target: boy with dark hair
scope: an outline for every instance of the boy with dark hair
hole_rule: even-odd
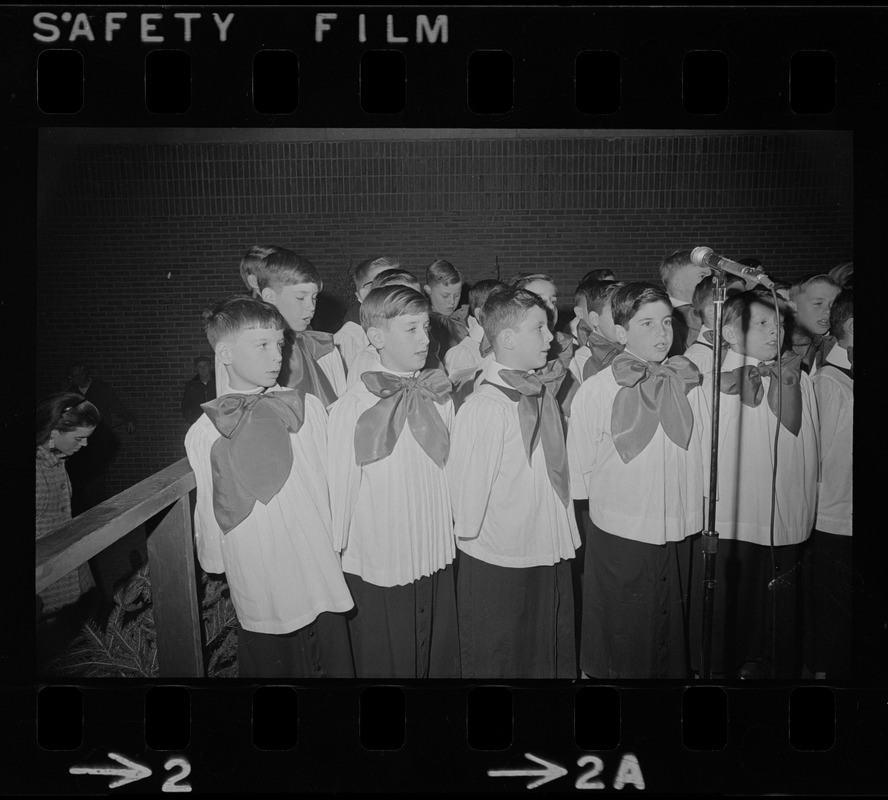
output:
[[[830,313],[830,331],[837,341],[812,379],[819,413],[821,445],[821,476],[818,495],[815,528],[809,541],[805,558],[807,570],[807,627],[805,664],[816,678],[843,679],[850,676],[851,635],[852,627],[851,610],[853,487],[852,461],[854,393],[853,346],[853,290],[845,288],[834,300]]]
[[[344,364],[339,351],[335,347],[332,334],[308,330],[315,312],[317,297],[324,285],[315,266],[306,258],[284,248],[276,248],[256,271],[256,275],[261,298],[279,309],[288,326],[285,342],[284,359],[279,378],[282,385],[303,390],[320,398],[327,408],[345,389],[346,382]]]
[[[203,405],[205,413],[190,427],[185,439],[186,452],[198,486],[194,522],[197,555],[202,568],[209,573],[225,573],[238,621],[238,669],[240,677],[287,678],[316,677],[350,677],[354,674],[345,619],[340,614],[353,606],[332,541],[326,474],[326,413],[319,398],[299,390],[285,389],[277,384],[286,322],[274,306],[250,297],[236,296],[215,305],[204,314],[207,336],[227,373],[229,390],[225,395]]]
[[[815,519],[819,458],[817,406],[811,379],[800,370],[800,356],[782,352],[782,309],[776,309],[770,296],[750,290],[728,298],[723,309],[722,335],[728,347],[719,375],[720,403],[719,418],[718,487],[709,487],[712,373],[704,374],[703,391],[691,399],[704,455],[705,493],[716,492],[716,530],[719,534],[713,614],[712,671],[729,679],[758,677],[797,678],[801,671],[800,633],[796,608],[799,602],[802,543],[808,538]],[[692,667],[698,671],[702,630],[702,588],[695,583],[691,597],[691,616],[694,644],[691,650]],[[771,663],[772,605],[776,602],[776,663]],[[773,538],[771,532],[772,468],[777,464]],[[693,558],[702,558],[697,546]],[[778,574],[772,573],[772,556]]]
[[[687,676],[685,613],[687,538],[702,530],[703,467],[699,439],[693,435],[695,422],[688,396],[699,392],[700,374],[684,356],[666,357],[672,344],[672,310],[666,292],[650,283],[630,282],[618,290],[611,300],[615,332],[624,349],[607,368],[582,383],[573,400],[567,441],[573,497],[590,500],[584,575],[580,666],[585,674],[597,678],[683,678]]]
[[[626,284],[621,281],[583,281],[578,287],[575,302],[575,314],[579,315],[579,323],[577,327],[577,346],[570,364],[570,370],[578,383],[607,367],[624,348],[616,341],[610,309],[610,300],[618,289]]]
[[[429,303],[423,295],[403,285],[372,289],[361,306],[361,322],[372,345],[379,351],[380,363],[375,371],[368,371],[330,408],[328,445],[330,498],[333,514],[335,548],[342,552],[342,567],[357,608],[349,623],[357,678],[460,677],[453,564],[455,549],[448,486],[444,466],[450,449],[449,433],[453,412],[449,382],[441,370],[423,370],[429,347]]]
[[[477,368],[482,363],[483,359],[492,353],[491,343],[485,334],[482,321],[482,308],[487,299],[493,294],[507,287],[504,283],[495,279],[485,279],[475,283],[469,291],[467,320],[468,334],[463,340],[447,352],[444,357],[444,365],[448,375],[452,378],[456,373]]]
[[[362,328],[358,323],[348,320],[342,326],[334,335],[333,340],[335,345],[339,348],[347,373],[351,370],[352,363],[357,355],[370,345]],[[399,260],[383,256],[378,258],[364,260],[354,268],[353,279],[355,286],[355,296],[359,305],[370,290],[372,283],[377,275],[385,271],[399,267]]]
[[[545,366],[551,336],[544,301],[527,290],[504,289],[490,296],[484,306],[483,327],[493,344],[495,357],[484,366],[483,381],[460,409],[455,422],[451,457],[447,467],[460,557],[457,591],[463,675],[474,678],[576,678],[573,592],[570,563],[580,542],[570,496],[563,420],[556,395],[566,372],[558,360]]]

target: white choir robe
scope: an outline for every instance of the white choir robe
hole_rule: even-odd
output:
[[[761,403],[755,408],[742,405],[739,395],[719,394],[719,462],[716,513],[716,530],[721,538],[770,546],[770,516],[774,437],[777,420],[768,403],[767,395],[771,377],[763,377],[762,384],[764,393]],[[774,542],[775,546],[799,544],[808,538],[815,521],[819,469],[818,412],[811,377],[801,372],[802,420],[800,433],[796,437],[783,426],[779,432]],[[695,417],[700,423],[696,430],[704,455],[704,493],[708,497],[709,487],[712,375],[705,374],[701,390],[690,397]],[[758,365],[759,361],[728,349],[721,371],[727,372],[747,364]]]
[[[837,370],[826,368],[831,366],[849,369],[851,365],[845,348],[837,344],[828,353],[822,366],[812,378],[819,414],[822,461],[815,528],[819,531],[839,535],[851,536],[853,507],[852,484],[853,416],[854,401],[853,390],[853,379]]]
[[[589,517],[604,532],[641,542],[658,545],[681,541],[703,529],[703,460],[699,438],[692,434],[688,448],[684,449],[668,438],[660,425],[644,450],[627,464],[623,462],[614,445],[611,433],[611,419],[614,399],[621,388],[614,379],[612,367],[608,367],[582,383],[572,401],[567,440],[572,496],[576,499],[589,499]],[[689,394],[688,398],[701,390],[696,386]]]
[[[347,321],[334,335],[334,343],[339,349],[346,368],[346,374],[350,375],[352,368],[352,363],[359,352],[368,347],[370,343],[362,326],[352,321]]]
[[[342,612],[354,607],[333,542],[326,474],[326,413],[319,398],[305,395],[305,421],[298,432],[290,434],[294,465],[285,484],[266,506],[257,500],[248,518],[224,535],[214,515],[211,448],[221,435],[205,413],[191,427],[185,437],[186,452],[196,480],[195,539],[199,563],[206,572],[225,573],[239,622],[245,630],[269,634],[285,634],[305,627],[323,612]],[[268,392],[292,391],[274,385]]]
[[[382,368],[378,350],[369,344],[358,353],[349,366],[349,370],[347,376],[346,386],[348,390],[357,383],[362,383],[361,376],[364,372],[371,371],[380,371]]]
[[[701,374],[705,376],[711,373],[714,357],[714,350],[712,345],[705,339],[704,333],[713,331],[704,325],[701,330],[697,338],[688,348],[683,355],[693,362],[697,367]],[[724,356],[727,350],[727,344],[723,343],[722,355]]]
[[[495,387],[480,383],[456,415],[447,468],[458,548],[474,558],[503,567],[530,567],[552,565],[564,559],[573,558],[580,541],[572,502],[566,508],[552,486],[548,476],[542,442],[538,443],[528,464],[518,417],[518,404]],[[480,379],[507,387],[498,372],[506,367],[492,360],[486,366]]]
[[[469,334],[456,345],[447,350],[444,356],[444,367],[448,376],[452,376],[456,373],[481,365],[482,359],[480,351],[480,344],[484,334],[483,328],[476,324],[470,328]]]
[[[585,345],[577,347],[571,359],[568,367],[578,384],[583,383],[583,369],[587,360],[591,357],[591,351],[588,346]]]
[[[380,400],[359,380],[329,408],[328,437],[328,475],[335,547],[342,552],[342,571],[359,576],[365,581],[381,587],[403,586],[444,568],[454,560],[455,549],[448,483],[444,469],[438,467],[415,440],[406,421],[391,455],[372,463],[358,467],[355,458],[354,439],[358,417]],[[452,400],[434,405],[449,432],[453,417]]]

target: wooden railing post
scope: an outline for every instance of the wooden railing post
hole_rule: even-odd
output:
[[[149,523],[147,541],[159,670],[160,677],[204,677],[204,669],[201,640],[200,609],[197,594],[189,496],[185,494],[158,515],[156,527]]]

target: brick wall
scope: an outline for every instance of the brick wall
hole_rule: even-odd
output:
[[[564,133],[533,138],[484,134],[488,138],[412,139],[407,131],[390,140],[312,140],[250,141],[249,130],[237,134],[243,141],[175,143],[145,132],[144,143],[44,137],[40,153],[37,396],[57,390],[71,362],[82,358],[115,387],[140,420],[135,435],[122,434],[123,444],[110,478],[115,492],[182,457],[185,427],[178,410],[183,383],[193,375],[192,356],[209,350],[198,321],[204,304],[243,289],[236,269],[241,255],[253,243],[279,243],[304,254],[317,265],[325,281],[326,304],[318,309],[317,328],[333,329],[341,318],[350,288],[346,269],[364,258],[388,253],[419,274],[432,259],[445,256],[472,281],[495,275],[497,263],[504,278],[531,270],[552,274],[567,301],[582,273],[595,266],[610,266],[619,277],[655,280],[658,259],[673,249],[704,244],[735,258],[758,256],[771,274],[786,279],[829,268],[852,257],[851,136],[840,133],[711,133],[574,136]]]

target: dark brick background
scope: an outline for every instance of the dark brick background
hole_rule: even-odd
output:
[[[674,249],[706,245],[733,258],[758,257],[771,275],[786,279],[823,271],[852,258],[852,159],[850,134],[832,132],[571,134],[567,132],[441,133],[438,139],[401,130],[382,141],[380,132],[294,131],[294,140],[242,131],[185,136],[175,131],[128,132],[115,141],[114,131],[49,131],[40,142],[36,395],[58,391],[73,360],[86,360],[97,375],[111,382],[139,419],[135,435],[121,434],[123,445],[109,479],[115,492],[182,457],[185,426],[178,411],[183,383],[193,375],[192,356],[210,350],[199,325],[203,305],[243,288],[237,271],[241,254],[253,243],[288,245],[315,262],[325,280],[326,302],[315,319],[320,330],[338,327],[350,291],[347,269],[364,258],[391,254],[419,275],[434,258],[446,257],[471,281],[496,275],[497,263],[504,279],[532,270],[552,274],[567,306],[580,275],[592,267],[609,266],[619,277],[657,280],[657,260]]]

